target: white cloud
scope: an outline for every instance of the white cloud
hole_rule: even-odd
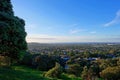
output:
[[[106,27],[110,27],[108,26],[114,25],[120,23],[120,10],[118,11],[117,12],[115,18],[111,21],[103,25]]]

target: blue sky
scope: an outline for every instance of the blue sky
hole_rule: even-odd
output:
[[[24,19],[26,23],[26,26],[25,26],[27,34],[28,34],[26,40],[29,42],[51,43],[58,42],[120,42],[120,1],[118,0],[28,0],[12,0],[13,8],[16,16],[18,16]]]

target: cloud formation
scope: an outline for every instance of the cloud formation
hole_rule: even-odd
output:
[[[113,26],[111,25],[119,24],[120,22],[120,10],[118,11],[117,12],[115,18],[111,21],[103,25],[106,27]]]

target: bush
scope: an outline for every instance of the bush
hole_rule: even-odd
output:
[[[80,76],[83,69],[79,64],[73,64],[68,66],[70,67],[67,69],[67,73],[72,74],[74,74],[76,76]]]
[[[83,69],[81,76],[83,80],[87,80],[88,78],[88,69],[86,65]]]
[[[26,53],[20,63],[27,66],[32,66],[32,55],[30,53]]]
[[[1,56],[0,57],[0,66],[9,66],[11,62],[10,63],[10,58],[9,57]]]
[[[45,75],[45,77],[49,77],[56,78],[60,77],[63,71],[63,70],[59,63],[56,63],[55,67],[49,70]]]
[[[35,57],[33,61],[33,64],[37,66],[35,67],[39,70],[43,71],[47,71],[55,66],[56,58],[53,56],[43,55],[39,55]]]
[[[109,67],[104,70],[100,73],[101,77],[107,80],[119,80],[120,78],[120,67],[116,66],[118,67]]]

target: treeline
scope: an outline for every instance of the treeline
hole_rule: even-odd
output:
[[[114,58],[102,59],[92,60],[80,59],[80,58],[78,59],[77,57],[77,60],[75,56],[74,58],[72,58],[68,61],[67,62],[68,66],[69,64],[69,68],[67,70],[68,73],[71,73],[77,75],[75,76],[80,76],[85,80],[94,80],[98,78],[102,78],[106,80],[119,80],[120,78],[120,58]]]
[[[97,57],[106,58],[119,57],[120,55],[120,44],[114,44],[112,45],[111,43],[111,45],[107,43],[103,43],[99,44],[101,43],[97,44],[93,43],[94,44],[90,43],[92,44],[88,43],[90,44],[85,43],[87,44],[39,44],[29,43],[28,46],[29,51],[33,53],[33,54],[36,53],[40,54],[55,55],[62,55],[67,54],[69,56],[74,56],[78,54],[82,54],[81,56],[88,58],[89,57]]]
[[[88,58],[83,58],[83,55],[79,54],[71,57],[69,60],[65,61],[64,58],[60,57],[61,56],[52,55],[48,55],[34,54],[26,53],[26,54],[23,59],[20,63],[20,64],[25,65],[29,67],[31,67],[41,71],[41,70],[44,71],[49,71],[43,76],[49,77],[53,77],[62,78],[60,77],[64,74],[62,73],[66,74],[71,75],[74,77],[82,77],[83,80],[93,80],[101,78],[108,80],[114,80],[112,79],[119,80],[120,78],[120,58],[116,57],[118,58],[108,58],[104,59],[98,58],[94,60],[95,59],[91,60],[87,59]]]
[[[38,70],[45,70],[49,72],[45,73],[48,75],[48,73],[50,77],[59,77],[64,73],[65,74],[71,75],[74,77],[80,77],[84,80],[93,80],[101,78],[107,80],[118,80],[120,79],[119,75],[120,77],[120,45],[118,44],[107,44],[102,43],[102,44],[66,44],[46,44],[45,45],[43,44],[29,45],[29,50],[31,55],[34,56],[34,59],[31,60],[36,60],[38,61],[34,64],[36,65]],[[46,69],[42,69],[47,67],[40,67],[43,65],[50,66],[50,67]],[[58,72],[55,71],[57,71],[55,67],[59,65],[59,68],[57,67],[58,71]],[[25,59],[29,58],[26,55]],[[55,65],[56,61],[58,63]],[[57,75],[57,73],[59,73],[59,75]],[[25,60],[22,61],[25,62]],[[30,61],[33,62],[35,61]],[[36,54],[36,58],[35,56]],[[45,57],[46,56],[48,57]],[[29,63],[29,60],[28,61]],[[55,75],[56,73],[56,76]]]

